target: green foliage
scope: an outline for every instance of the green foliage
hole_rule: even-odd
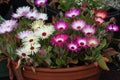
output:
[[[61,0],[59,1],[60,5],[59,4],[58,9],[60,9],[64,11],[66,11],[70,9],[71,8],[75,7],[76,8],[80,8],[81,7],[84,2],[87,6],[86,8],[89,10],[98,9],[105,9],[106,10],[110,8],[108,7],[110,6],[106,5],[106,1],[102,0]]]

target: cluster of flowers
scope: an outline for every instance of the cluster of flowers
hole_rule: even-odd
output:
[[[15,19],[9,20],[7,20],[0,25],[0,35],[3,34],[7,34],[7,37],[10,38],[13,43],[16,43],[9,37],[13,37],[10,35],[9,36],[9,32],[13,31],[24,27],[18,26],[18,22],[23,18],[26,18],[27,20],[31,20],[32,23],[29,23],[30,28],[24,30],[22,29],[24,31],[19,31],[15,32],[14,36],[16,39],[16,37],[20,40],[20,44],[22,41],[22,45],[19,45],[20,48],[16,47],[17,50],[15,52],[19,57],[21,59],[25,59],[27,63],[28,58],[29,59],[33,59],[32,60],[31,64],[35,64],[33,62],[37,63],[38,62],[35,62],[40,60],[35,58],[39,58],[44,61],[42,62],[45,63],[45,61],[48,65],[53,66],[57,65],[58,66],[65,66],[70,63],[71,60],[79,58],[78,59],[81,57],[78,57],[82,52],[86,53],[88,54],[83,54],[86,56],[91,54],[95,53],[93,57],[93,59],[99,55],[100,52],[99,51],[104,47],[102,42],[105,38],[106,39],[107,32],[112,32],[117,31],[120,29],[119,28],[116,24],[110,23],[111,24],[107,23],[109,25],[103,24],[105,23],[105,19],[107,16],[107,12],[101,9],[97,10],[94,11],[92,15],[86,16],[86,14],[81,10],[77,8],[72,8],[64,13],[64,16],[59,16],[62,18],[60,18],[53,23],[55,24],[45,24],[45,20],[49,19],[48,18],[46,13],[40,13],[36,10],[38,9],[30,10],[30,7],[26,6],[28,7],[21,7],[17,9],[16,13],[15,13],[11,16]],[[46,5],[47,0],[35,0],[34,3],[37,7],[41,7]],[[99,52],[99,53],[93,52],[95,51]],[[101,45],[103,46],[101,49]],[[76,55],[79,55],[77,56],[76,58]],[[39,62],[38,65],[39,67]]]
[[[26,6],[27,7],[21,7],[17,9],[16,13],[15,13],[11,16],[14,16],[12,17],[18,19],[22,17],[25,17],[29,19],[36,20],[47,20],[48,18],[46,13],[42,13],[41,11],[41,13],[36,10],[30,10],[30,7]]]

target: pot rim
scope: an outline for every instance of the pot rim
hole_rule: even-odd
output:
[[[98,68],[100,67],[96,67],[92,62],[92,64],[80,66],[78,66],[67,68],[41,68],[43,67],[35,68],[34,66],[35,71],[38,72],[40,71],[45,72],[66,72],[77,71],[81,71],[88,70],[94,68]],[[32,70],[33,67],[31,66],[23,66],[24,70]],[[17,62],[13,61],[12,60],[12,64],[16,66],[17,66]]]

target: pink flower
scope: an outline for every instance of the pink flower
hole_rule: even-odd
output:
[[[69,51],[76,52],[77,53],[80,49],[77,43],[73,42],[69,43],[67,43],[67,48]]]
[[[92,47],[97,47],[99,44],[99,40],[94,36],[91,37],[87,39],[88,41],[88,42],[87,46]]]
[[[87,39],[85,38],[77,37],[77,41],[76,41],[79,46],[85,48],[87,47]]]
[[[32,20],[36,19],[38,17],[38,13],[37,10],[32,10],[34,11],[30,11],[25,17]]]
[[[90,37],[90,36],[95,35],[93,34],[97,31],[96,30],[93,26],[88,25],[86,26],[82,29],[82,33],[83,32],[85,36]]]
[[[117,25],[113,24],[109,24],[106,28],[107,32],[108,31],[116,32],[119,31],[119,27]]]
[[[67,30],[68,26],[67,22],[63,21],[60,21],[56,22],[54,26],[56,30],[61,30],[59,31]]]
[[[94,21],[95,21],[96,24],[100,24],[104,23],[104,19],[103,19],[99,17],[95,17]]]
[[[16,29],[18,24],[17,25],[17,20],[7,20],[1,24],[0,27],[0,34],[3,34],[7,32],[11,32],[12,30]]]
[[[78,31],[84,28],[86,24],[87,23],[83,20],[75,20],[74,23],[73,21],[71,25],[73,29]]]
[[[40,49],[38,52],[42,55],[46,55],[46,51],[44,49]]]
[[[75,18],[75,17],[80,15],[80,10],[75,8],[71,8],[70,10],[65,13],[65,16],[69,18]]]
[[[34,0],[34,4],[38,7],[43,6],[45,6],[48,0]]]
[[[104,19],[108,16],[107,12],[101,9],[95,11],[95,15],[96,17],[100,17],[100,18]]]
[[[82,9],[86,9],[87,7],[87,3],[82,3],[81,7]]]
[[[57,35],[51,38],[53,39],[50,41],[52,41],[52,45],[61,46],[63,46],[67,41],[69,36],[66,34],[59,34]]]

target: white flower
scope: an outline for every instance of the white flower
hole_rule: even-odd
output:
[[[28,44],[32,45],[33,44],[38,43],[39,39],[40,38],[35,35],[34,34],[34,33],[30,35],[25,37],[26,38],[22,39],[23,45],[28,45]]]
[[[87,25],[82,29],[82,33],[83,32],[85,36],[90,36],[94,35],[96,31],[95,27],[88,25]]]
[[[43,25],[45,26],[38,28],[40,29],[35,30],[35,35],[39,36],[41,39],[45,39],[49,37],[51,35],[52,35],[55,30],[53,25]]]
[[[28,58],[30,56],[27,56],[31,54],[27,51],[29,50],[24,47],[23,48],[20,48],[16,50],[16,54],[21,57],[24,58]]]
[[[78,31],[83,29],[86,25],[86,22],[83,20],[75,20],[74,23],[73,21],[71,25],[73,29]]]
[[[38,20],[43,20],[43,21],[48,19],[48,18],[47,14],[43,13],[38,13],[38,16],[35,18]]]
[[[30,7],[26,6],[24,6],[19,8],[18,8],[16,12],[18,14],[22,16],[26,16],[30,11]]]
[[[38,44],[31,44],[33,45],[27,44],[25,47],[31,55],[32,55],[38,52],[41,46],[41,45],[37,43]]]
[[[36,18],[38,14],[37,10],[33,10],[35,11],[31,11],[25,16],[29,19],[36,19]]]
[[[14,13],[12,15],[13,18],[19,19],[21,16],[20,14]]]
[[[45,23],[41,20],[36,20],[38,21],[34,21],[32,24],[32,29],[36,29],[42,27],[44,24]]]
[[[18,36],[18,38],[23,39],[28,36],[34,33],[33,32],[33,31],[26,30],[28,31],[23,31],[17,34]]]

